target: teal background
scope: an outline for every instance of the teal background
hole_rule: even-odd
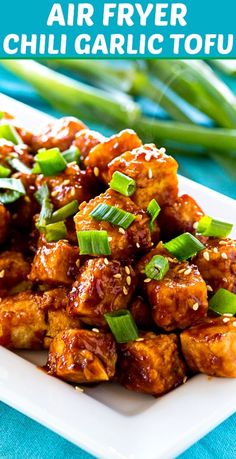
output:
[[[92,456],[30,419],[2,403],[0,403],[0,459],[91,459]],[[236,459],[236,415],[234,415],[189,449],[178,458],[180,459]],[[211,160],[207,158],[190,158],[178,156],[178,160],[180,164],[180,172],[184,175],[196,181],[228,195],[229,196],[236,198],[236,189],[235,182],[218,166]],[[54,115],[59,116],[59,114],[55,112],[41,99],[36,94],[28,85],[19,80],[3,69],[0,64],[0,91],[25,103],[44,111]],[[236,80],[230,80],[230,83],[236,93]],[[98,128],[106,134],[108,131],[101,126]]]
[[[235,34],[235,0],[226,0],[222,1],[208,0],[183,0],[179,3],[185,3],[188,9],[187,17],[187,26],[183,27],[178,25],[174,27],[169,26],[161,27],[156,27],[153,23],[153,14],[149,19],[147,27],[138,26],[138,15],[134,16],[135,26],[131,27],[126,26],[118,27],[113,20],[108,28],[102,25],[103,8],[102,7],[104,3],[110,3],[106,0],[89,0],[95,10],[94,19],[95,25],[91,27],[86,26],[82,27],[74,26],[61,27],[57,25],[50,27],[46,26],[48,15],[55,0],[41,0],[39,3],[31,0],[9,0],[6,2],[1,2],[0,27],[0,58],[11,57],[3,51],[3,40],[6,35],[10,33],[20,34],[24,33],[29,34],[35,33],[40,34],[45,34],[54,33],[57,37],[64,32],[68,35],[68,44],[66,57],[78,57],[74,48],[74,42],[77,35],[81,33],[87,33],[91,35],[92,39],[99,33],[105,33],[107,40],[111,33],[121,33],[125,35],[131,33],[135,35],[137,44],[140,33],[144,33],[148,37],[153,34],[158,33],[163,34],[165,38],[163,53],[157,57],[168,58],[177,57],[173,55],[173,44],[169,37],[171,33],[191,34],[196,33],[204,37],[205,34]],[[138,1],[144,6],[150,3],[176,3],[172,0],[164,0],[157,2],[149,2],[149,0]],[[232,58],[236,58],[236,40],[234,40],[234,47],[231,54],[223,57]],[[222,56],[213,48],[210,57],[215,58]],[[12,58],[32,57],[30,54],[24,55],[18,52]],[[60,3],[66,11],[66,6],[69,0],[61,0]],[[186,57],[187,55],[182,47],[179,57]],[[196,58],[205,56],[204,51],[192,57]],[[111,3],[126,3],[125,0],[118,1],[112,0]],[[145,56],[141,55],[140,57],[152,57],[150,53],[146,52]],[[98,52],[97,58],[107,57]],[[34,57],[43,57],[38,53]],[[137,3],[133,0],[130,0],[130,3]],[[79,4],[76,1],[70,3]],[[49,56],[46,52],[44,57]],[[89,54],[84,57],[89,58]]]

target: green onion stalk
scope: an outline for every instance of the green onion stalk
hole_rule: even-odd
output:
[[[189,61],[185,60],[151,60],[147,62],[150,72],[157,76],[163,82],[180,96],[195,107],[207,115],[216,122],[218,126],[229,128],[236,128],[236,97],[226,84],[220,80],[211,68],[205,62],[194,60]]]
[[[146,67],[139,65],[133,61],[126,61],[122,64],[119,63],[119,68],[112,60],[112,64],[108,61],[76,60],[67,60],[47,61],[47,64],[53,67],[57,66],[71,70],[94,86],[110,92],[117,90],[124,92],[132,96],[144,97],[149,99],[161,106],[173,120],[189,123],[193,123],[192,119],[182,105],[179,97],[168,88],[164,87],[163,83],[156,78],[148,75]]]

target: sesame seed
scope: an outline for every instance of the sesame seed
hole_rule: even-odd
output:
[[[69,163],[68,162],[67,167],[68,167],[77,165],[76,161],[73,161]],[[82,157],[81,158],[82,160]]]
[[[227,283],[228,281],[229,280],[225,277],[223,277],[222,280]]]
[[[58,190],[56,190],[52,192],[51,195],[52,197],[56,197],[58,193]]]
[[[75,386],[75,390],[78,392],[84,392],[84,389],[78,386]]]
[[[145,157],[145,161],[149,162],[152,156],[152,152],[150,152],[146,154]]]
[[[189,275],[192,271],[191,268],[189,268],[185,270],[184,273],[185,275]]]
[[[205,251],[203,254],[204,259],[207,261],[211,260],[210,259],[210,256],[208,252]]]
[[[144,341],[144,338],[138,338],[134,341],[139,342]]]
[[[183,379],[183,383],[184,385],[187,381],[187,377],[186,375]]]
[[[118,274],[114,274],[113,277],[113,278],[118,279],[120,279],[122,277],[120,273],[116,273]]]
[[[112,241],[112,237],[108,237],[108,241],[111,242]]]
[[[224,323],[226,323],[230,321],[230,318],[224,317],[223,320]]]
[[[76,192],[75,188],[73,187],[71,190],[71,196],[75,196]]]
[[[159,149],[159,151],[160,153],[165,154],[166,152],[166,148],[162,147]]]
[[[95,328],[92,328],[92,331],[96,333],[99,333],[99,329]]]
[[[0,271],[0,278],[3,278],[5,274],[5,270],[4,269]]]
[[[130,275],[130,268],[127,266],[125,266],[125,270],[126,274]]]
[[[70,184],[70,181],[71,180],[67,179],[63,181],[62,184],[63,185],[65,186]]]
[[[107,258],[104,258],[104,262],[107,266],[109,263],[109,262]]]
[[[199,304],[198,303],[194,303],[194,305],[192,307],[193,310],[196,311],[199,309]]]
[[[207,289],[209,292],[213,292],[213,288],[209,285],[207,285]]]
[[[224,313],[223,316],[228,317],[233,317],[233,314],[229,313]]]
[[[126,287],[123,287],[123,291],[124,295],[128,295],[128,291]]]
[[[148,173],[148,177],[150,180],[153,176],[153,173],[151,168],[149,168]]]
[[[127,276],[126,281],[129,286],[131,285],[131,282],[132,280],[130,276]]]
[[[181,274],[185,272],[187,270],[184,268],[182,268],[178,270],[178,273]]]
[[[80,265],[80,259],[77,259],[76,264],[76,265],[79,269]]]
[[[197,229],[199,222],[194,222],[193,227],[193,229]]]
[[[29,197],[30,196],[25,196],[24,199],[24,201],[30,203],[31,201]]]
[[[137,241],[136,246],[138,248],[140,248],[140,245]]]
[[[124,229],[120,227],[118,231],[122,234],[125,234],[125,230]]]
[[[100,172],[98,167],[94,167],[93,171],[95,176],[98,177]]]
[[[236,322],[235,320],[232,324],[235,328],[236,326]]]
[[[144,281],[144,283],[148,283],[151,282],[152,279],[148,278],[147,277]]]
[[[219,240],[219,245],[225,245],[228,243],[226,241],[222,240],[220,242]]]
[[[227,254],[223,252],[221,255],[221,258],[225,259],[229,259],[228,258]]]
[[[215,247],[214,249],[213,247],[213,252],[216,253],[218,253],[218,249]]]

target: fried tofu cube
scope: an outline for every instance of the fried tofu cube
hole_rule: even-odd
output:
[[[27,276],[30,271],[30,264],[25,260],[23,256],[20,252],[10,251],[5,251],[0,254],[0,290],[6,291],[21,282],[27,280]]]
[[[146,264],[151,260],[154,255],[161,255],[167,258],[169,262],[169,270],[162,280],[154,280],[146,278],[143,284],[147,297],[152,308],[152,315],[156,325],[167,331],[171,331],[177,329],[183,329],[194,324],[200,319],[205,317],[208,309],[207,294],[207,287],[196,265],[191,265],[187,262],[179,262],[171,257],[165,250],[161,242],[157,247],[141,259],[137,267],[137,271],[143,272]]]
[[[115,367],[117,358],[115,342],[111,334],[85,330],[78,330],[74,329],[65,331],[60,333],[55,337],[50,346],[48,361],[46,366],[48,373],[69,382],[78,383],[93,383],[107,381],[113,378],[115,373]]]
[[[0,139],[0,164],[6,167],[10,167],[9,166],[8,160],[11,159],[16,158],[23,162],[26,166],[30,167],[32,166],[34,161],[33,159],[33,155],[31,154],[29,146],[23,144],[17,145],[16,145],[12,142],[5,139]]]
[[[154,144],[147,144],[131,151],[127,151],[109,163],[108,168],[108,174],[110,181],[115,170],[121,172],[132,178],[136,181],[136,192],[132,195],[132,199],[140,208],[147,209],[149,203],[152,199],[156,199],[158,203],[161,207],[174,202],[177,198],[178,192],[178,185],[177,172],[178,164],[174,158],[165,154],[162,150],[157,149]]]
[[[209,291],[215,293],[218,289],[223,288],[235,293],[236,293],[236,240],[228,239],[221,240],[213,238],[210,238],[205,245],[206,245],[206,249],[198,253],[194,260],[194,262],[198,267],[201,274],[208,286]]]
[[[236,318],[231,318],[222,316],[215,318],[209,318],[197,325],[186,330],[181,333],[181,339],[182,351],[188,366],[193,373],[200,372],[211,376],[228,377],[232,378],[236,377]]]
[[[149,225],[149,218],[146,213],[135,205],[131,199],[109,189],[103,194],[101,194],[87,203],[83,203],[80,207],[80,212],[77,213],[74,218],[76,229],[76,231],[91,230],[103,230],[107,231],[111,252],[111,257],[120,260],[128,260],[151,246],[151,235]],[[125,230],[105,221],[98,221],[92,218],[89,214],[100,204],[105,204],[117,207],[131,213],[136,217],[132,224]]]
[[[85,165],[94,169],[94,171],[99,178],[106,183],[108,183],[108,163],[118,156],[127,151],[129,151],[142,145],[142,142],[134,131],[130,129],[126,129],[117,134],[114,135],[108,139],[92,148],[89,153],[85,160]]]
[[[79,204],[84,201],[88,201],[95,195],[97,191],[97,187],[98,183],[92,171],[86,170],[82,170],[76,165],[70,165],[60,174],[56,176],[50,177],[44,177],[43,175],[39,175],[36,180],[36,185],[38,189],[44,184],[47,183],[51,196],[51,200],[56,210],[57,209],[64,206],[74,200],[77,200]]]
[[[66,240],[61,240],[57,242],[46,243],[38,248],[37,252],[34,258],[29,276],[29,279],[33,281],[49,284],[54,284],[71,285],[77,272],[76,262],[78,258],[78,248],[70,245]]]
[[[151,330],[156,327],[156,325],[152,317],[152,315],[151,306],[147,303],[149,302],[140,296],[137,296],[132,302],[129,309],[133,317],[135,322],[139,329],[144,330]]]
[[[136,286],[136,279],[134,271],[130,265],[124,266],[117,260],[109,260],[105,258],[94,258],[86,261],[81,268],[76,281],[73,285],[69,297],[69,313],[76,315],[84,322],[90,325],[106,327],[107,325],[103,314],[112,312],[121,309],[127,308]]]
[[[143,334],[141,338],[135,341],[131,341],[125,344],[119,345],[118,374],[118,379],[120,383],[130,390],[153,395],[157,397],[165,394],[183,383],[185,376],[185,365],[180,355],[178,347],[178,340],[177,336],[173,334],[169,335],[157,335],[151,332]]]
[[[83,129],[77,133],[75,137],[74,144],[79,150],[81,154],[81,160],[85,160],[91,150],[98,145],[106,141],[106,138],[101,134],[95,131],[88,129]]]
[[[21,349],[39,349],[43,347],[43,342],[47,327],[44,311],[40,307],[40,302],[41,300],[40,295],[30,292],[23,292],[13,296],[3,299],[0,303],[0,345],[8,348]]]
[[[83,122],[73,117],[64,117],[58,120],[54,120],[46,125],[41,127],[35,132],[33,134],[31,142],[32,147],[35,152],[42,148],[50,149],[56,147],[63,151],[67,150],[71,145],[77,133],[81,130],[86,128]]]
[[[11,218],[10,213],[4,205],[0,203],[0,245],[4,244],[7,238],[9,230]]]
[[[77,329],[81,328],[81,322],[77,317],[73,317],[69,316],[67,312],[63,309],[58,309],[56,310],[49,310],[47,314],[47,326],[46,335],[44,339],[44,348],[49,348],[50,345],[54,337],[59,333],[65,330],[70,329]]]
[[[186,194],[183,195],[178,197],[174,203],[163,207],[158,218],[158,222],[161,229],[161,235],[163,240],[167,241],[183,233],[187,232],[191,233],[195,235],[196,231],[195,225],[205,213],[202,210],[193,198]]]

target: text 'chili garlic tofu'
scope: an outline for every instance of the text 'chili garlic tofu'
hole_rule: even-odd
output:
[[[206,317],[208,308],[207,295],[207,287],[196,265],[191,265],[187,262],[179,262],[175,259],[166,251],[160,242],[157,247],[150,252],[139,261],[137,268],[137,272],[143,272],[146,264],[156,255],[160,255],[166,257],[169,263],[169,269],[162,280],[148,279],[143,276],[143,286],[152,309],[152,316],[157,326],[167,331],[171,331],[177,329],[183,329],[195,323],[200,319]]]
[[[149,202],[153,199],[155,199],[161,207],[167,204],[172,203],[177,199],[178,191],[178,183],[177,174],[178,164],[174,158],[164,153],[165,149],[157,149],[154,144],[147,144],[131,151],[127,151],[110,162],[108,166],[108,176],[110,181],[114,172],[118,171],[126,175],[135,180],[136,184],[136,192],[132,195],[132,199],[140,208],[147,209]]]
[[[98,144],[93,148],[90,151],[85,160],[85,166],[93,169],[95,174],[105,183],[108,184],[108,163],[118,156],[127,151],[132,150],[140,146],[142,142],[134,131],[130,129],[126,129],[117,134],[114,135],[107,139],[103,142]]]
[[[105,193],[100,195],[86,203],[81,204],[80,211],[74,216],[76,231],[95,230],[102,230],[107,231],[111,252],[111,257],[120,260],[126,260],[147,249],[152,246],[151,238],[151,234],[149,226],[149,218],[145,211],[139,208],[131,199],[120,194],[109,188]],[[98,221],[91,217],[90,214],[99,204],[105,204],[117,207],[134,215],[135,219],[131,225],[125,230],[106,221]]]
[[[74,315],[78,316],[84,322],[93,326],[108,326],[104,318],[104,314],[128,307],[130,301],[136,286],[136,277],[134,271],[130,265],[124,266],[117,260],[109,260],[106,258],[94,258],[86,261],[80,269],[79,274],[76,281],[73,285],[69,295],[69,312]]]
[[[186,377],[186,370],[185,365],[180,355],[179,350],[178,340],[177,336],[173,334],[167,335],[156,335],[152,332],[144,334],[144,332],[139,339],[120,345],[118,355],[118,379],[120,383],[130,390],[150,394],[156,396],[161,396],[183,383]]]
[[[209,318],[197,325],[186,330],[181,333],[181,338],[182,350],[186,361],[189,368],[195,373],[201,372],[211,376],[230,377],[236,377],[236,318],[222,316],[215,318]]]
[[[66,381],[76,383],[94,383],[111,380],[115,374],[115,368],[117,359],[116,346],[115,342],[111,334],[86,330],[78,330],[75,329],[62,332],[55,337],[50,346],[48,359],[46,367],[49,374],[56,376]]]
[[[199,252],[197,256],[193,260],[207,284],[210,292],[216,293],[217,289],[223,288],[236,294],[236,241],[231,239],[223,239],[209,238],[205,245],[206,247],[203,251]]]

